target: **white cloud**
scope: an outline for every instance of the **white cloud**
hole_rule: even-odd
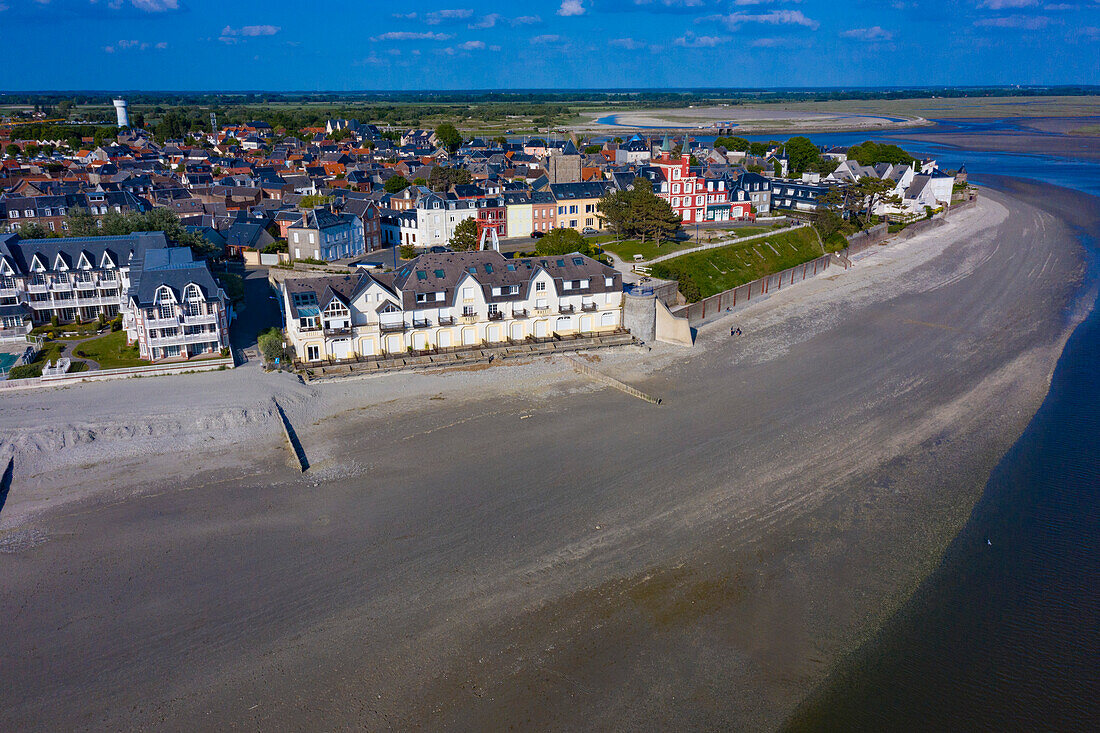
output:
[[[561,36],[556,34],[543,34],[532,37],[529,41],[533,44],[546,44],[557,43],[563,40]]]
[[[879,26],[874,26],[867,28],[857,28],[844,31],[840,33],[841,37],[857,40],[870,42],[885,41],[889,41],[893,39],[893,33]]]
[[[512,25],[533,25],[540,24],[543,22],[541,17],[537,15],[529,15],[525,16],[520,16],[515,18],[511,21]]]
[[[644,48],[646,44],[629,37],[627,38],[618,38],[608,41],[608,44],[615,47],[633,50]]]
[[[426,40],[444,41],[453,38],[453,34],[426,32],[391,31],[371,38],[372,41],[403,41]]]
[[[979,7],[995,10],[1030,7],[1038,6],[1038,0],[984,0],[979,3]]]
[[[689,31],[682,37],[675,39],[674,44],[678,46],[690,48],[712,48],[727,42],[731,39],[725,36],[697,36],[693,33]]]
[[[248,37],[271,36],[276,34],[282,29],[278,26],[270,25],[250,25],[235,29],[227,25],[221,31],[221,36],[241,36]]]
[[[447,22],[452,22],[465,20],[473,16],[474,12],[472,9],[444,9],[426,13],[425,20],[428,24],[435,25]]]
[[[113,45],[103,47],[104,52],[113,54],[117,51],[125,51],[130,50],[145,51],[151,49],[163,50],[169,46],[166,42],[155,42],[141,41],[134,39],[120,39]]]
[[[479,18],[471,22],[468,27],[472,29],[484,29],[493,28],[501,19],[501,15],[496,13],[490,13]]]
[[[782,9],[769,11],[762,13],[750,13],[738,11],[725,16],[718,16],[731,30],[745,23],[758,23],[776,25],[797,25],[815,29],[821,26],[819,22],[806,16],[801,10],[791,10]]]
[[[473,40],[459,44],[458,48],[462,50],[482,50],[486,48],[486,44],[482,41],[478,40]]]
[[[147,12],[164,12],[170,10],[174,10],[178,9],[178,0],[129,0],[134,7]]]
[[[1032,30],[1036,30],[1044,28],[1051,22],[1049,17],[1041,16],[1026,16],[1017,14],[1008,16],[982,19],[975,21],[974,25],[981,27]]]
[[[557,14],[561,16],[579,16],[585,14],[586,9],[583,5],[583,0],[563,0]]]

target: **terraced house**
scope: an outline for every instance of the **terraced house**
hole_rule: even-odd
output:
[[[64,323],[97,318],[101,313],[108,318],[114,318],[123,307],[125,293],[130,286],[130,271],[132,262],[141,260],[146,249],[168,246],[162,232],[117,236],[23,240],[14,234],[0,235],[0,310],[3,314],[4,331],[21,331],[24,335],[35,325],[50,323],[54,317]]]
[[[131,285],[126,294],[123,322],[130,343],[137,343],[141,357],[154,361],[190,358],[206,354],[214,354],[229,346],[229,323],[231,315],[227,298],[205,263],[193,261],[190,249],[183,247],[147,249],[139,263],[133,266],[130,273]]]
[[[193,261],[190,249],[170,246],[162,231],[118,236],[24,240],[15,235],[0,235],[0,315],[4,339],[23,340],[33,326],[50,323],[55,316],[59,322],[92,321],[101,315],[110,319],[121,313],[129,342],[138,344],[141,357],[152,360],[183,358],[219,351],[228,345],[228,326],[231,315],[227,299],[205,263]]]
[[[287,335],[301,361],[307,362],[462,347],[582,333],[607,333],[622,330],[622,276],[613,269],[581,254],[512,260],[494,251],[424,254],[391,273],[367,273],[330,277],[288,279],[282,284]]]

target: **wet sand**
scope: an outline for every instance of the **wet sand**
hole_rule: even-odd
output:
[[[36,402],[24,396],[0,398],[0,432],[16,436],[17,470],[8,504],[0,516],[0,606],[5,616],[0,728],[24,730],[92,728],[553,728],[776,728],[840,657],[855,647],[908,597],[964,522],[997,460],[1017,438],[1040,403],[1072,323],[1064,316],[1084,269],[1074,235],[1054,217],[999,194],[945,227],[859,260],[855,268],[787,291],[736,316],[747,335],[733,341],[724,320],[703,328],[696,351],[602,354],[597,366],[665,400],[660,409],[582,380],[562,364],[542,363],[465,374],[401,377],[314,386],[238,373],[232,393],[219,394],[204,375],[135,385],[137,400],[118,400],[98,418],[96,399],[116,392],[80,392],[80,420],[73,421],[60,392]],[[267,403],[271,392],[286,404],[314,468],[305,477],[290,470]],[[123,430],[157,389],[180,400],[157,421]],[[205,405],[228,405],[208,426],[196,421]]]

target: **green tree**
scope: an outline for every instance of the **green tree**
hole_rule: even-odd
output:
[[[435,133],[441,144],[445,146],[447,150],[453,153],[462,145],[463,139],[461,135],[452,123],[442,123],[436,128]]]
[[[30,222],[20,226],[18,232],[21,239],[44,239],[50,237],[51,233],[43,226],[39,223],[35,222]]]
[[[327,196],[319,195],[310,194],[306,195],[303,195],[299,201],[298,208],[304,210],[311,209],[320,206],[326,206],[332,202],[332,198]]]
[[[268,331],[259,335],[257,342],[260,351],[264,358],[265,362],[272,363],[277,359],[281,359],[283,355],[283,339],[282,334],[277,331]]]
[[[444,192],[450,189],[451,186],[468,184],[472,182],[472,175],[469,170],[462,168],[437,167],[431,170],[427,184],[431,190],[438,192]]]
[[[394,175],[385,182],[384,190],[389,193],[397,193],[405,189],[410,185],[407,179],[400,175]]]
[[[785,148],[789,161],[789,168],[792,173],[800,173],[808,170],[820,160],[821,156],[820,151],[808,138],[799,136],[791,138],[787,141]]]
[[[667,202],[656,195],[649,180],[642,177],[637,177],[629,190],[612,192],[602,197],[597,207],[601,217],[617,235],[623,238],[639,236],[644,242],[653,237],[659,245],[661,241],[672,238],[680,228],[682,223],[679,217]]]
[[[68,225],[67,230],[70,236],[78,237],[94,236],[97,232],[96,218],[92,215],[88,209],[81,207],[76,207],[69,210],[66,220]]]
[[[454,251],[473,251],[477,249],[479,244],[478,239],[478,227],[476,219],[472,218],[467,218],[458,223],[448,244]]]
[[[870,141],[849,148],[847,157],[865,166],[872,166],[879,163],[898,164],[902,165],[911,164],[916,158],[896,145],[882,144]]]
[[[410,260],[416,257],[416,249],[413,245],[405,244],[400,246],[399,252],[401,259]]]
[[[761,142],[751,142],[749,150],[750,154],[756,157],[762,157],[766,155],[769,148],[768,144]]]
[[[419,186],[428,186],[428,181],[422,177],[419,176],[413,179],[412,185]]]
[[[870,224],[875,205],[894,190],[897,184],[888,179],[880,179],[869,177],[861,177],[851,189],[863,212],[863,221],[865,226]]]
[[[592,251],[586,239],[576,230],[569,228],[557,228],[538,240],[536,247],[536,254],[543,256],[559,256],[575,252],[587,255]]]
[[[845,197],[838,188],[832,188],[819,199],[817,208],[811,216],[811,221],[823,242],[833,234],[839,231],[843,223],[843,214],[845,203]]]
[[[714,147],[720,147],[724,148],[728,151],[750,152],[752,145],[747,139],[740,137],[719,137],[715,140]]]

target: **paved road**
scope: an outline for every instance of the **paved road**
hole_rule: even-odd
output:
[[[298,430],[313,467],[304,479],[287,469],[282,445],[257,443],[236,470],[178,480],[150,473],[139,478],[162,489],[133,498],[60,510],[35,526],[44,542],[0,558],[4,633],[0,651],[0,728],[9,730],[110,729],[476,729],[764,729],[775,726],[862,632],[901,603],[969,512],[991,468],[1039,404],[1064,329],[1063,311],[1081,262],[1072,232],[1034,209],[1010,203],[1011,217],[991,230],[967,236],[924,265],[911,242],[860,263],[855,272],[821,278],[737,315],[747,335],[732,341],[725,321],[703,328],[697,353],[648,376],[633,373],[625,358],[601,366],[665,401],[660,409],[612,390],[565,390],[473,400],[456,389],[410,412],[383,405],[349,411]]]
[[[244,277],[245,294],[244,307],[240,308],[230,330],[231,343],[235,349],[245,349],[255,346],[259,332],[268,327],[283,325],[277,300],[271,297],[275,294],[267,279],[267,268],[248,268],[240,272]]]

